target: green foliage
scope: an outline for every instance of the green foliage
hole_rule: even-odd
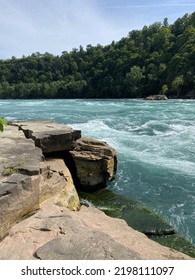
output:
[[[4,129],[4,127],[7,123],[5,119],[1,117],[0,118],[0,131],[2,132]]]
[[[7,60],[0,60],[0,99],[13,98],[25,99],[42,98],[121,98],[125,97],[130,98],[143,97],[153,94],[165,94],[170,97],[191,98],[195,98],[195,12],[190,15],[186,14],[182,18],[178,18],[171,26],[166,17],[162,23],[157,22],[149,26],[145,26],[140,30],[132,30],[127,37],[123,38],[117,42],[113,41],[110,45],[105,46],[97,45],[98,46],[87,45],[86,50],[81,46],[77,49],[75,48],[69,53],[65,51],[59,57],[48,53],[42,54],[38,53],[34,53],[30,56],[17,59],[13,57]]]
[[[178,97],[179,97],[179,95],[181,88],[182,87],[184,83],[184,79],[183,75],[179,75],[181,76],[177,76],[172,83],[172,87],[175,92],[176,92]]]

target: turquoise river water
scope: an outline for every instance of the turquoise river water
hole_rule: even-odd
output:
[[[195,100],[187,100],[149,101],[136,99],[132,100],[128,99],[112,100],[114,99],[102,100],[80,100],[0,100],[0,115],[10,120],[23,120],[52,119],[60,123],[67,124],[75,128],[82,130],[82,135],[84,135],[105,141],[116,149],[118,153],[118,170],[115,180],[109,183],[108,187],[114,192],[141,202],[146,206],[160,214],[180,233],[195,245]]]

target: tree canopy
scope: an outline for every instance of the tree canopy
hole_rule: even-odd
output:
[[[194,70],[195,62],[195,13],[189,14],[185,14],[182,18],[178,18],[173,24],[169,25],[167,17],[163,22],[156,22],[149,26],[145,26],[140,30],[132,30],[128,35],[117,42],[114,41],[110,44],[105,46],[97,45],[98,46],[87,45],[86,50],[81,46],[69,52],[64,51],[61,55],[55,56],[49,53],[41,54],[38,52],[27,57],[23,57],[18,59],[14,57],[6,60],[0,60],[0,99],[14,98],[27,99],[50,98],[142,98],[152,94],[165,94],[173,98],[195,98],[195,74]]]

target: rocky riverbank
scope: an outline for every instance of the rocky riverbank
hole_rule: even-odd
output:
[[[161,245],[149,239],[145,235],[134,230],[123,220],[109,217],[99,210],[93,207],[88,207],[81,205],[75,184],[82,190],[93,191],[104,187],[107,181],[113,178],[117,168],[117,160],[116,151],[103,142],[92,139],[81,137],[81,131],[49,121],[34,122],[16,122],[7,126],[4,132],[0,134],[0,241],[0,259],[191,259],[186,255]]]

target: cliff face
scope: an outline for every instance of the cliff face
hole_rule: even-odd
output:
[[[155,242],[150,240],[144,235],[130,228],[125,221],[108,217],[102,212],[92,207],[81,206],[78,195],[73,182],[72,175],[64,162],[69,162],[75,179],[81,188],[93,189],[105,186],[106,181],[112,179],[117,168],[116,151],[103,142],[81,137],[81,132],[68,127],[47,121],[41,122],[28,122],[16,123],[7,126],[4,132],[0,134],[0,241],[0,259],[189,259],[191,258],[172,249],[164,247]]]

